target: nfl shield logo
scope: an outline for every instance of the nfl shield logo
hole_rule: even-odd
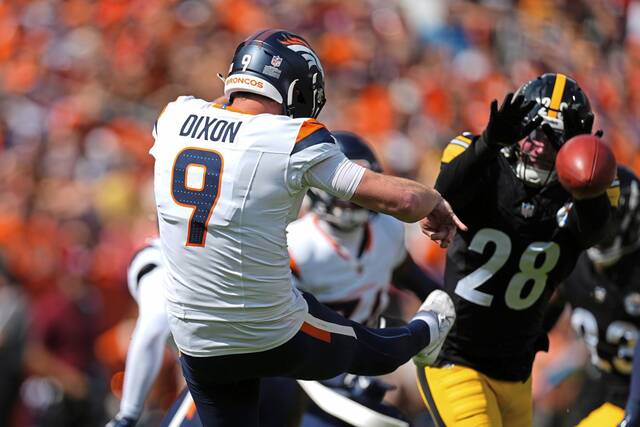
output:
[[[523,202],[521,206],[521,215],[525,218],[529,218],[533,216],[535,212],[535,205],[531,203]]]
[[[273,56],[271,60],[271,65],[276,68],[280,66],[282,62],[282,58],[278,56]]]

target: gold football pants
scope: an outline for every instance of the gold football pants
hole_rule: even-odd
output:
[[[606,402],[598,408],[593,411],[579,423],[577,427],[613,427],[617,426],[624,416],[624,409],[610,403]]]
[[[498,427],[530,427],[532,423],[532,402],[531,377],[525,382],[502,381],[491,378],[473,369],[463,366],[449,365],[441,368],[427,367],[418,369],[418,386],[436,427],[479,427],[483,426]]]

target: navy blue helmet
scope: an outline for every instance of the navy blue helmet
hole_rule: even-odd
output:
[[[324,73],[320,60],[307,41],[298,35],[279,29],[266,29],[253,34],[237,47],[225,82],[224,93],[231,100],[235,92],[250,92],[267,97],[283,105],[285,115],[295,118],[306,117],[317,118],[326,101],[324,91]]]

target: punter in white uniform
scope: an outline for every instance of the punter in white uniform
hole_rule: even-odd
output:
[[[371,326],[378,325],[380,315],[388,306],[390,284],[410,290],[422,301],[430,292],[440,288],[439,284],[418,267],[405,249],[404,223],[390,216],[375,213],[347,201],[340,200],[321,190],[313,189],[309,194],[312,201],[312,212],[291,223],[287,229],[288,250],[296,288],[312,294],[321,302],[349,319]],[[302,383],[303,387],[312,387],[307,391],[312,400],[318,399],[322,405],[337,408],[331,415],[349,423],[354,416],[362,417],[364,413],[376,418],[387,419],[389,414],[379,414],[378,409],[394,412],[392,408],[386,408],[379,400],[363,402],[360,398],[367,395],[367,389],[363,390],[363,383],[373,390],[387,387],[374,379],[354,380],[353,376],[332,379],[329,384],[312,384]],[[274,378],[263,381],[260,411],[260,426],[294,425],[304,407],[295,381],[283,378]],[[337,144],[348,159],[377,172],[382,171],[378,161],[366,142],[356,135],[348,132],[332,132]],[[198,426],[197,414],[189,415],[190,394],[183,394],[165,419],[163,425]],[[333,405],[333,400],[353,399],[347,406],[357,408],[349,412],[343,405]],[[318,423],[317,418],[325,415],[317,412],[304,415],[303,427],[308,417]],[[338,387],[340,393],[333,392],[332,387]],[[398,426],[406,424],[394,419]],[[353,389],[351,395],[344,393]]]
[[[107,426],[111,427],[130,427],[134,426],[142,413],[145,400],[154,381],[161,367],[166,341],[169,334],[169,327],[165,310],[164,283],[164,271],[159,239],[155,239],[135,254],[132,259],[127,272],[127,280],[129,291],[138,305],[138,317],[128,350],[126,364],[122,397],[118,414]]]
[[[204,426],[257,426],[260,378],[275,375],[309,379],[329,378],[345,371],[372,376],[391,371],[415,354],[434,358],[455,317],[449,297],[441,291],[433,292],[408,327],[378,330],[369,329],[344,318],[292,287],[285,228],[296,217],[306,189],[315,187],[368,208],[411,222],[424,219],[423,229],[434,240],[446,247],[461,224],[438,192],[412,181],[378,174],[348,160],[337,147],[331,133],[315,119],[324,104],[324,75],[319,60],[304,39],[282,30],[264,30],[253,35],[238,46],[225,82],[225,94],[231,101],[227,107],[185,96],[168,105],[154,127],[155,143],[150,153],[156,158],[154,183],[162,250],[167,271],[166,294],[170,328],[181,352],[182,370]]]

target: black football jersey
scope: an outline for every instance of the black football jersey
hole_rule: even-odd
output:
[[[451,204],[455,212],[468,227],[468,231],[458,233],[448,250],[445,274],[445,287],[455,304],[457,317],[439,358],[440,365],[452,362],[473,368],[496,379],[524,381],[529,377],[535,353],[548,348],[548,340],[542,324],[547,303],[556,286],[571,272],[581,252],[592,243],[591,238],[598,234],[593,228],[602,228],[609,220],[609,202],[605,196],[587,201],[573,202],[569,194],[554,180],[541,189],[528,186],[515,176],[512,156],[507,149],[499,150],[487,146],[483,139],[464,133],[452,141],[444,151],[441,170],[435,186]]]
[[[575,269],[560,288],[562,297],[572,306],[571,323],[574,329],[584,340],[589,350],[592,364],[602,372],[601,383],[606,388],[606,400],[624,408],[629,387],[633,353],[640,326],[640,250],[623,257],[617,264],[602,270],[597,270],[585,253],[580,257]]]

